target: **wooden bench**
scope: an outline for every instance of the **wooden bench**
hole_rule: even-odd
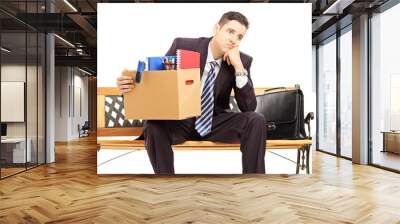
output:
[[[97,141],[98,146],[98,150],[107,149],[125,149],[130,150],[135,149],[145,149],[143,140],[101,140],[101,137],[120,136],[139,136],[142,132],[143,127],[106,127],[105,122],[105,98],[108,96],[120,96],[119,92],[117,88],[109,87],[99,87],[97,90],[97,112],[98,116],[97,127],[97,136],[100,137]],[[305,170],[308,175],[310,172],[310,150],[312,143],[310,136],[309,139],[299,140],[266,140],[266,150],[277,149],[297,149],[296,174],[298,174],[300,169]],[[183,143],[171,146],[175,150],[225,150],[240,149],[240,143],[222,143],[207,141],[187,141]],[[268,88],[255,88],[256,95],[261,94]],[[314,116],[306,116],[309,117],[306,121],[307,125],[310,126],[310,121]],[[311,131],[309,127],[307,131]]]

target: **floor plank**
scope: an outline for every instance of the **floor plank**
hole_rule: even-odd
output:
[[[294,175],[188,175],[156,177],[151,175],[134,175],[100,176],[96,175],[96,139],[91,137],[66,144],[56,144],[56,163],[42,166],[0,181],[0,223],[145,223],[400,223],[400,179],[400,175],[369,166],[353,165],[350,161],[341,159],[319,152],[313,152],[313,175]]]

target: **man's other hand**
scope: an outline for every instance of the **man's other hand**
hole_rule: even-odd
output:
[[[119,89],[121,94],[129,92],[134,88],[134,77],[131,75],[130,74],[131,72],[125,69],[124,69],[122,73],[122,75],[117,78],[117,85]]]

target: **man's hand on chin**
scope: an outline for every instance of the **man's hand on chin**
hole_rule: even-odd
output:
[[[224,54],[223,59],[225,61],[229,64],[227,65],[232,65],[235,69],[236,72],[243,71],[244,69],[244,67],[240,58],[240,54],[239,49],[238,47],[235,47],[231,49]]]

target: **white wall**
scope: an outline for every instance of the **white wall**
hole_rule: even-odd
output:
[[[68,67],[56,67],[55,70],[55,141],[68,141],[69,124],[68,126],[69,114],[69,92],[70,76]]]
[[[25,67],[25,65],[11,64],[6,65],[1,65],[1,81],[9,81],[26,82],[25,77],[26,79],[26,70],[30,74],[34,72],[36,73],[36,67],[30,66]],[[25,122],[7,122],[7,137],[25,137],[25,126],[26,126]],[[28,92],[27,96],[29,97],[28,102],[32,102],[32,97],[36,97],[36,90],[32,93]],[[28,121],[30,122],[35,119],[36,122],[36,117],[34,118],[33,119],[32,114],[28,113]],[[28,125],[28,128],[33,128],[33,125]],[[1,108],[3,110],[7,108]],[[34,128],[36,129],[36,125]],[[29,132],[28,135],[29,138]]]
[[[80,76],[79,74],[83,74],[76,70],[75,68],[74,74],[75,72],[74,79],[74,93],[75,95],[73,96],[75,100],[74,104],[75,104],[74,108],[75,112],[72,120],[72,134],[75,138],[79,135],[77,127],[78,124],[83,125],[85,121],[88,121],[88,79],[89,78]],[[78,101],[80,100],[81,102]],[[80,111],[81,108],[81,113]],[[80,93],[79,92],[80,89]]]
[[[83,125],[84,122],[88,120],[88,78],[81,76],[84,74],[75,68],[69,67],[56,67],[55,87],[55,122],[56,128],[55,141],[67,141],[79,138],[78,128],[78,124]],[[81,104],[82,113],[80,113],[79,108]],[[80,93],[82,97],[78,97]]]
[[[44,110],[44,102],[43,75],[41,66],[34,66],[14,63],[12,64],[3,64],[1,67],[1,71],[2,81],[18,82],[22,82],[26,83],[26,113],[27,117],[26,121],[18,122],[7,122],[7,137],[11,138],[16,137],[20,138],[26,135],[29,140],[31,149],[32,161],[36,161],[37,156],[36,153],[39,153],[39,163],[44,163],[44,157],[44,126],[45,124],[43,108]],[[12,113],[11,108],[1,108],[2,112],[6,111]],[[24,113],[25,108],[23,104],[19,112]],[[24,90],[21,90],[20,94],[24,94]]]
[[[15,64],[14,65],[10,64],[8,65],[2,65],[1,68],[1,75],[2,81],[20,81],[25,82],[26,67],[21,65]],[[26,126],[24,122],[9,122],[11,123],[7,123],[7,137],[25,137],[25,126]]]

